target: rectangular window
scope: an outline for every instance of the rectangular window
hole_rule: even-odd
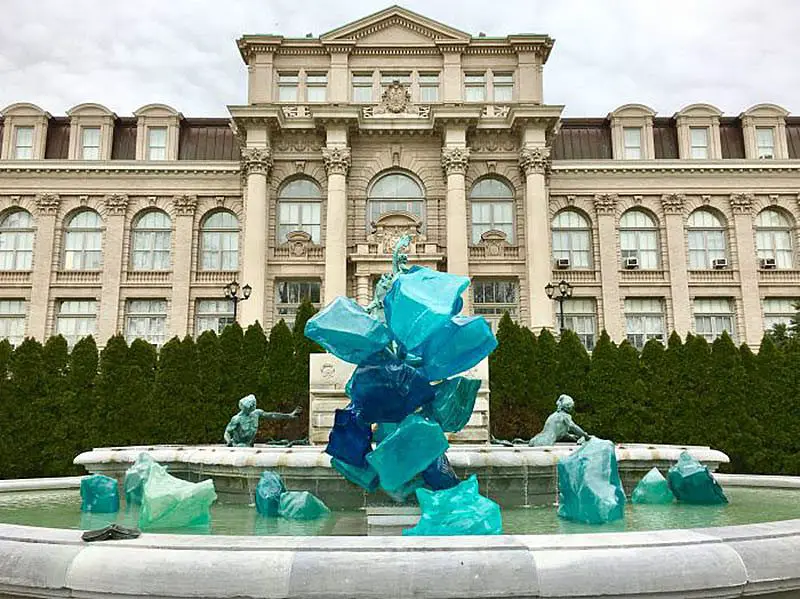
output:
[[[167,156],[167,127],[149,127],[147,130],[147,160],[166,160]]]
[[[369,103],[373,101],[373,94],[372,89],[373,83],[372,79],[373,79],[372,73],[354,73],[352,76],[352,102],[357,103]]]
[[[707,159],[709,156],[709,147],[708,128],[702,127],[692,127],[690,130],[691,154],[691,159]]]
[[[735,316],[732,300],[725,298],[713,298],[701,299],[694,299],[694,308],[695,330],[696,334],[703,337],[710,343],[725,331],[735,340],[735,333],[734,320]]]
[[[757,157],[760,159],[773,159],[775,154],[774,129],[771,127],[756,127]]]
[[[294,231],[304,231],[311,235],[311,239],[313,243],[320,243],[320,228],[321,219],[320,214],[321,202],[297,202],[281,201],[279,204],[279,214],[278,243],[286,242],[288,234]]]
[[[100,133],[101,131],[99,127],[83,127],[81,130],[81,160],[100,160]]]
[[[299,307],[303,300],[308,298],[315,307],[320,308],[320,288],[321,286],[319,281],[310,281],[284,280],[282,281],[276,281],[276,313],[275,320],[283,319],[289,328],[293,327],[296,314]]]
[[[80,300],[64,300],[60,302],[57,313],[56,332],[64,337],[70,347],[84,337],[95,334],[97,309],[97,302],[93,300],[78,299]]]
[[[472,243],[476,245],[481,242],[481,237],[486,231],[495,230],[504,232],[506,236],[506,240],[510,243],[514,242],[513,227],[513,213],[514,203],[512,200],[506,201],[499,200],[495,201],[489,201],[483,200],[479,201],[473,200],[471,204],[472,214]]]
[[[420,103],[435,103],[439,101],[439,73],[419,73]]]
[[[125,332],[126,338],[129,343],[138,338],[160,347],[165,341],[166,332],[167,302],[162,299],[139,299],[137,300],[128,300],[126,307],[126,317]]]
[[[299,80],[299,75],[296,71],[289,73],[279,73],[278,78],[278,102],[297,102],[298,98]]]
[[[495,102],[511,102],[513,94],[513,75],[510,73],[494,73],[493,77],[494,99]]]
[[[195,333],[198,336],[205,331],[211,330],[220,335],[226,326],[234,322],[233,315],[233,306],[230,300],[207,299],[198,301],[196,306]]]
[[[498,324],[504,313],[508,312],[512,320],[516,321],[518,317],[519,306],[518,293],[518,284],[516,280],[482,279],[474,279],[472,283],[473,297],[473,314],[484,316],[491,326],[493,331],[497,331]]]
[[[655,339],[663,343],[665,339],[666,330],[663,305],[663,300],[659,298],[626,298],[625,303],[625,312],[627,335],[628,342],[641,351],[648,340]]]
[[[396,81],[402,86],[407,89],[411,83],[411,76],[410,72],[381,72],[381,92]]]
[[[306,73],[306,96],[308,102],[326,102],[327,82],[327,73]]]
[[[18,299],[5,299],[0,301],[0,339],[6,339],[14,346],[18,345],[23,341],[25,334],[26,317],[24,300]]]
[[[33,141],[34,127],[30,126],[18,126],[14,128],[14,159],[33,159]]]
[[[766,298],[764,301],[764,327],[765,331],[769,331],[777,324],[789,325],[791,320],[798,311],[795,306],[799,300],[792,298]]]
[[[465,100],[469,102],[485,102],[486,98],[486,80],[485,73],[465,73]]]
[[[624,159],[642,159],[642,129],[638,127],[623,127],[624,147]]]
[[[563,305],[564,311],[564,326],[566,330],[571,330],[577,334],[587,351],[592,351],[595,345],[597,330],[597,326],[596,303],[594,299],[586,298],[572,298],[564,301]],[[557,313],[557,320],[560,328],[561,315]]]

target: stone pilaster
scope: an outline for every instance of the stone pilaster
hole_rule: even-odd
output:
[[[687,255],[684,222],[685,198],[684,194],[666,194],[661,197],[662,206],[665,216],[665,225],[668,253],[668,263],[674,323],[674,330],[683,337],[692,330],[691,313],[688,280]]]
[[[253,147],[242,150],[242,172],[247,181],[244,197],[244,209],[245,215],[240,270],[240,285],[250,284],[253,290],[249,300],[240,304],[239,321],[244,327],[257,321],[263,322],[265,317],[266,295],[266,272],[268,228],[268,211],[267,182],[273,163],[270,147]]]
[[[604,327],[612,339],[616,342],[620,342],[627,336],[620,311],[621,302],[619,284],[619,274],[620,260],[617,250],[617,240],[616,215],[618,199],[617,194],[599,194],[594,197],[594,205],[597,217],[600,255],[600,264],[604,318]]]
[[[327,203],[325,236],[326,236],[325,260],[324,303],[328,303],[339,296],[347,296],[347,213],[346,180],[351,161],[350,149],[346,147],[329,146],[322,149],[322,155],[327,175]]]
[[[125,221],[129,200],[128,196],[124,194],[109,194],[102,199],[105,207],[105,238],[103,246],[103,269],[101,275],[102,287],[99,300],[99,308],[97,318],[97,341],[102,344],[119,331],[120,287],[125,266],[125,261],[123,250],[125,231]]]
[[[61,200],[59,194],[39,194],[35,199],[37,212],[36,227],[36,234],[32,266],[32,284],[26,334],[43,342],[47,331],[48,315],[48,308],[50,300],[50,290],[53,262],[56,222]]]
[[[737,193],[730,196],[730,202],[733,214],[734,227],[738,252],[738,267],[741,284],[742,304],[742,320],[745,330],[740,332],[739,341],[743,341],[752,347],[757,347],[763,335],[763,323],[759,289],[759,276],[752,217],[752,206],[754,199],[752,194]]]
[[[469,272],[468,249],[468,229],[465,178],[470,152],[467,147],[444,147],[442,151],[442,165],[446,179],[446,216],[447,258],[448,272],[467,276]]]
[[[170,318],[169,322],[170,336],[184,337],[189,331],[189,313],[191,278],[192,240],[194,220],[197,204],[197,197],[193,195],[178,195],[173,198],[175,219],[174,234],[176,240],[188,240],[188,242],[173,244],[174,251],[171,259],[172,273],[172,289]]]

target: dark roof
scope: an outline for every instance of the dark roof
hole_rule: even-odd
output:
[[[721,154],[723,159],[745,159],[744,143],[740,120],[736,117],[720,117],[720,130]]]
[[[240,157],[239,146],[230,128],[228,119],[205,118],[203,119],[186,119],[181,123],[179,143],[179,160],[223,160],[238,161]]]
[[[136,151],[137,118],[133,117],[118,118],[115,123],[112,143],[111,160],[134,160]]]
[[[55,117],[50,119],[47,128],[47,135],[45,149],[45,159],[55,159],[64,160],[68,158],[69,150],[70,122],[69,118],[65,117]]]
[[[672,118],[653,118],[654,157],[657,159],[679,159],[678,147],[677,130],[675,122]]]
[[[596,159],[600,160],[613,158],[610,127],[606,119],[576,119],[562,119],[560,131],[553,141],[553,160]]]
[[[790,159],[800,159],[800,118],[790,118],[792,117],[786,119],[786,131],[788,150],[788,155]]]

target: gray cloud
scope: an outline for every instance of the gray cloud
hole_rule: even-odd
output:
[[[667,116],[689,103],[708,102],[733,115],[758,102],[773,102],[795,111],[800,93],[800,45],[795,42],[800,4],[792,0],[669,0],[496,0],[492,4],[476,0],[407,1],[407,8],[474,34],[501,35],[520,32],[548,33],[558,40],[545,70],[545,100],[554,104],[566,104],[566,115],[602,116],[625,102],[645,103]],[[226,105],[246,102],[246,71],[234,42],[242,33],[278,33],[289,36],[317,35],[388,6],[375,0],[336,2],[328,0],[138,0],[132,3],[119,0],[3,0],[4,16],[0,23],[0,107],[18,101],[34,102],[53,114],[64,114],[69,107],[82,102],[100,102],[122,116],[149,102],[167,102],[188,116],[226,116]]]

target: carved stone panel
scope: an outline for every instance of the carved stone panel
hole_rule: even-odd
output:
[[[423,242],[427,239],[421,232],[421,221],[413,215],[403,212],[390,212],[380,216],[374,224],[375,230],[366,237],[368,242],[377,244],[377,254],[391,254],[398,239],[404,235],[410,235],[412,240],[407,253],[414,254],[418,253],[416,247],[417,243]]]

